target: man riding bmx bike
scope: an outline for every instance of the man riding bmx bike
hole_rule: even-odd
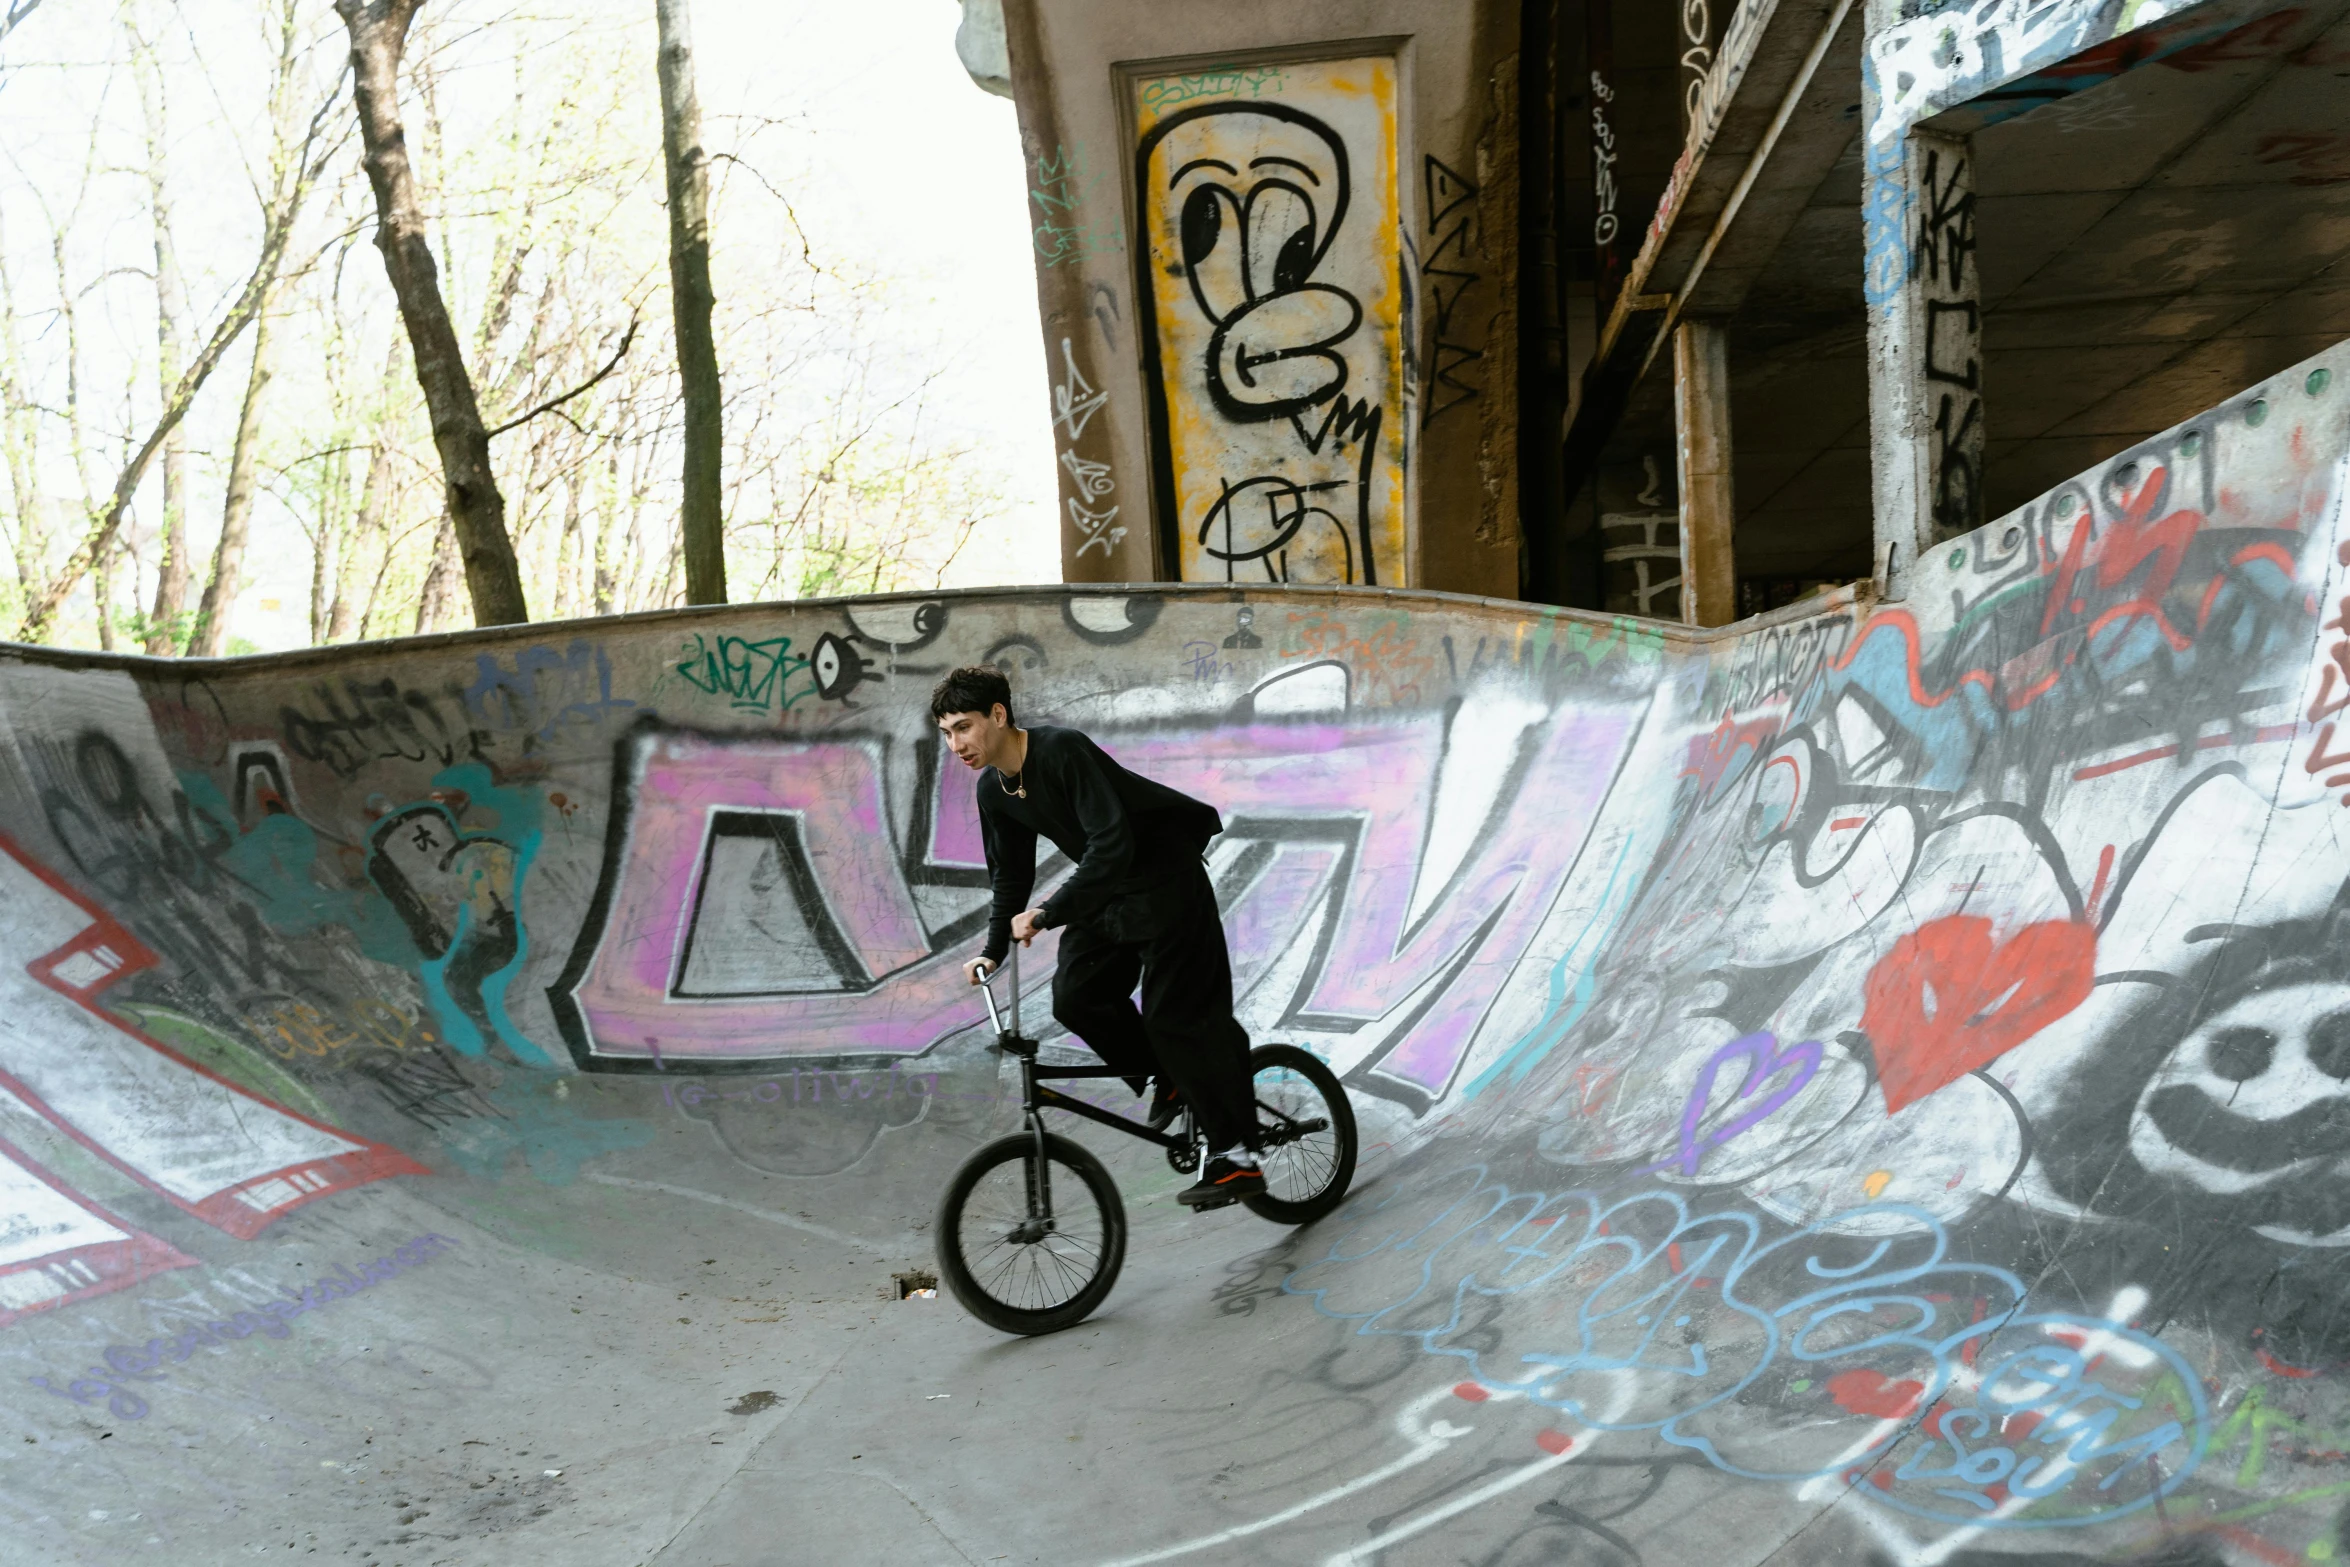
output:
[[[1149,1078],[1158,1079],[1149,1124],[1162,1128],[1187,1101],[1210,1149],[1197,1183],[1178,1195],[1185,1206],[1220,1205],[1266,1191],[1258,1161],[1248,1036],[1234,1018],[1229,954],[1202,854],[1223,825],[1216,809],[1124,768],[1078,730],[1042,725],[1021,730],[1014,721],[1008,679],[993,667],[956,668],[933,690],[931,714],[957,758],[978,773],[977,801],[992,895],[986,952],[965,968],[974,986],[1006,956],[1014,939],[1026,946],[1041,930],[1063,929],[1052,992],[1055,1018],[1142,1093]],[[1031,908],[1038,836],[1051,841],[1077,868],[1052,896]]]

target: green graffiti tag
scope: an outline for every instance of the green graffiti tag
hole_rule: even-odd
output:
[[[1060,144],[1049,154],[1040,152],[1035,156],[1033,180],[1028,194],[1043,219],[1031,230],[1036,252],[1046,267],[1086,261],[1096,256],[1123,253],[1123,239],[1115,220],[1098,216],[1089,221],[1080,218],[1078,210],[1088,194],[1097,192],[1102,177],[1082,148]]]
[[[736,710],[781,713],[818,691],[808,656],[792,652],[792,639],[788,635],[757,641],[730,635],[708,637],[696,632],[682,648],[683,655],[674,668],[692,685],[708,694],[725,697]]]
[[[1279,65],[1243,66],[1225,63],[1196,73],[1157,79],[1144,84],[1139,95],[1144,108],[1160,109],[1204,98],[1233,97],[1260,98],[1269,93],[1283,92],[1287,75]]]

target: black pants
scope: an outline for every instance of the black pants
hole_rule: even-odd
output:
[[[1109,1064],[1135,1081],[1161,1070],[1183,1092],[1213,1150],[1256,1144],[1248,1036],[1234,1018],[1230,961],[1213,889],[1202,864],[1190,858],[1165,868],[1152,887],[1119,896],[1093,920],[1063,929],[1053,987],[1054,1017]]]

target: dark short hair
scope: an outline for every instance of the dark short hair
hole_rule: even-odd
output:
[[[930,711],[934,721],[944,720],[948,715],[968,712],[986,715],[999,703],[1005,707],[1007,722],[1012,722],[1011,690],[1007,677],[997,668],[983,665],[957,668],[938,683],[932,693]]]

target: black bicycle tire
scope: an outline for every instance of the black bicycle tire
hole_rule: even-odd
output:
[[[1302,1225],[1323,1217],[1339,1205],[1349,1189],[1356,1162],[1358,1134],[1350,1102],[1341,1084],[1325,1063],[1299,1046],[1269,1043],[1251,1051],[1251,1080],[1269,1065],[1287,1068],[1308,1080],[1324,1098],[1339,1145],[1332,1178],[1316,1195],[1297,1201],[1284,1200],[1267,1193],[1242,1199],[1250,1210],[1279,1224]]]
[[[1101,1259],[1093,1277],[1067,1303],[1035,1311],[1007,1304],[988,1294],[971,1272],[960,1245],[960,1222],[965,1204],[980,1179],[1001,1163],[1033,1156],[1035,1136],[1023,1130],[982,1146],[959,1167],[941,1200],[936,1223],[939,1272],[958,1301],[980,1321],[1010,1335],[1035,1336],[1064,1329],[1088,1317],[1108,1295],[1122,1269],[1127,1237],[1126,1215],[1114,1181],[1098,1158],[1081,1145],[1048,1132],[1044,1140],[1047,1161],[1075,1172],[1095,1199],[1103,1220]]]

